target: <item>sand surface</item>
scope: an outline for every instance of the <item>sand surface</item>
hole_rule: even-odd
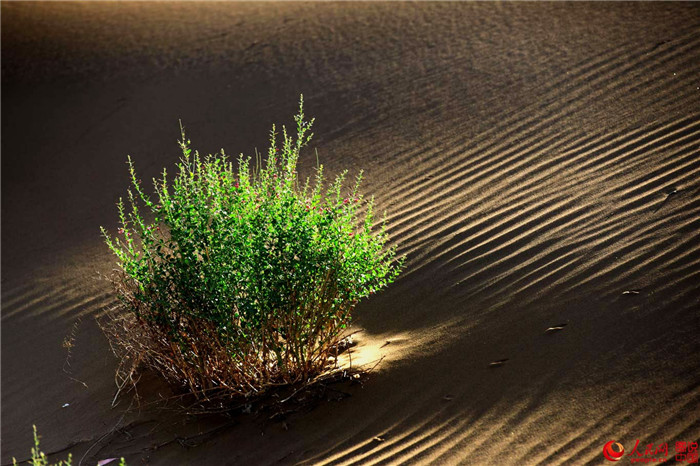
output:
[[[410,463],[441,464],[605,464],[601,447],[613,439],[630,451],[638,438],[642,444],[697,440],[700,436],[700,10],[697,3],[333,3],[2,3],[2,463],[29,456],[32,423],[38,425],[45,451],[71,453],[84,464],[123,454],[131,464],[341,464]],[[127,413],[128,398],[112,410],[114,359],[93,318],[115,300],[97,272],[108,273],[116,263],[100,239],[98,226],[116,229],[116,201],[127,189],[126,155],[131,154],[144,180],[177,162],[178,119],[182,119],[195,146],[204,152],[252,153],[265,147],[271,123],[289,123],[300,92],[305,95],[307,113],[316,117],[315,138],[301,165],[306,174],[315,164],[314,147],[329,172],[366,170],[365,188],[387,212],[392,238],[408,256],[406,271],[392,287],[356,308],[357,360],[384,359],[364,385],[341,386],[311,410],[272,420],[257,415],[193,418],[147,408]],[[146,378],[143,395],[155,399],[168,388]]]

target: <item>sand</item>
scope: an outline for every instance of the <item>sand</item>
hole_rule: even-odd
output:
[[[474,464],[604,464],[602,445],[613,439],[631,451],[635,444],[673,444],[700,438],[700,64],[700,7],[693,3],[281,3],[2,3],[2,463],[29,456],[32,424],[37,424],[45,451],[69,453],[84,464],[122,455],[132,464],[373,464],[377,463]],[[99,237],[99,225],[116,230],[116,201],[127,189],[126,155],[131,154],[144,180],[177,162],[178,119],[182,119],[195,146],[202,152],[252,153],[265,147],[270,124],[290,122],[300,92],[305,94],[307,113],[316,117],[315,138],[300,167],[307,174],[315,164],[314,148],[329,172],[366,170],[365,189],[387,213],[390,235],[408,257],[406,271],[393,286],[357,307],[355,361],[383,360],[364,383],[333,388],[314,408],[271,420],[259,414],[195,418],[149,407],[127,413],[128,397],[113,409],[115,359],[93,319],[115,300],[107,283],[96,278],[116,264]],[[168,388],[146,375],[141,392],[148,401],[168,394]]]

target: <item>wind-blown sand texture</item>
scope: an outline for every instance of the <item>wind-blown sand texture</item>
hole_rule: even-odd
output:
[[[77,465],[123,454],[131,464],[373,464],[377,463],[554,464],[603,464],[602,446],[613,439],[631,450],[637,438],[643,444],[695,440],[700,436],[700,10],[697,3],[210,3],[2,3],[2,462],[28,457],[32,423],[38,426],[45,452],[73,452]],[[98,226],[116,230],[116,200],[127,190],[126,154],[131,154],[144,181],[177,162],[180,117],[200,152],[252,153],[265,147],[270,124],[290,122],[300,92],[305,96],[307,113],[317,118],[314,141],[304,157],[302,172],[311,174],[318,153],[328,172],[367,170],[365,188],[386,209],[392,238],[409,257],[405,273],[390,289],[358,306],[356,361],[385,358],[363,385],[343,385],[311,410],[272,420],[252,414],[197,419],[147,408],[124,414],[128,397],[112,410],[114,359],[93,318],[115,300],[107,283],[96,279],[97,272],[109,273],[115,260],[100,240]],[[146,400],[168,392],[156,380],[143,381]]]

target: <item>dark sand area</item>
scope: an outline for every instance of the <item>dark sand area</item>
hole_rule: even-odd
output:
[[[125,456],[130,464],[397,464],[604,464],[602,445],[616,439],[630,452],[636,442],[672,445],[700,437],[700,3],[622,3],[74,3],[2,2],[2,464],[29,456],[32,423],[38,426],[44,450],[93,464],[104,457]],[[265,147],[271,123],[289,123],[303,92],[308,116],[316,116],[315,137],[302,162],[301,172],[311,173],[317,154],[329,172],[366,170],[365,188],[387,212],[390,235],[408,257],[405,273],[388,290],[357,306],[355,362],[383,361],[364,384],[341,386],[313,409],[272,420],[253,414],[198,419],[147,407],[127,413],[128,397],[113,409],[115,357],[93,319],[116,299],[97,273],[109,273],[116,262],[100,238],[99,226],[117,229],[116,201],[128,187],[126,156],[130,154],[144,180],[177,162],[180,118],[200,152],[252,153]],[[152,401],[168,389],[146,376],[142,394]],[[62,343],[71,334],[75,343],[70,353]]]

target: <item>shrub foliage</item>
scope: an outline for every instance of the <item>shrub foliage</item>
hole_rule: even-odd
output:
[[[384,222],[375,226],[373,199],[366,200],[358,191],[362,174],[347,188],[345,171],[327,184],[322,167],[317,164],[315,176],[300,181],[296,170],[301,150],[311,140],[313,119],[304,121],[302,98],[296,118],[296,135],[291,137],[283,126],[280,138],[273,127],[266,159],[239,157],[236,165],[223,153],[203,156],[192,150],[182,128],[179,144],[182,155],[172,182],[164,169],[161,179],[154,179],[155,196],[146,194],[129,157],[131,185],[126,202],[117,203],[121,226],[114,237],[101,228],[107,244],[117,257],[119,269],[114,279],[122,307],[104,327],[115,351],[130,363],[120,369],[124,378],[141,364],[157,369],[169,379],[200,396],[261,394],[274,385],[307,383],[334,369],[333,360],[357,302],[385,287],[397,277],[403,261],[389,246]]]

